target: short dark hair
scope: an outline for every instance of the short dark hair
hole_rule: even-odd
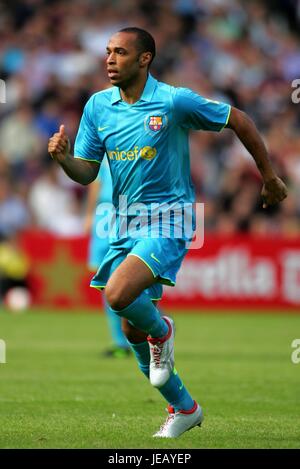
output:
[[[137,42],[137,46],[140,53],[147,52],[151,52],[152,56],[152,58],[150,62],[149,61],[149,66],[150,66],[156,54],[156,48],[155,41],[152,35],[148,32],[147,31],[137,27],[127,27],[120,30],[118,32],[132,33],[136,34]]]

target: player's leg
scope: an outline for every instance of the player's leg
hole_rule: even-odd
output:
[[[169,416],[166,422],[154,436],[157,437],[174,437],[178,436],[194,426],[200,425],[203,419],[202,410],[198,404],[193,399],[181,380],[177,372],[174,368],[170,377],[163,386],[157,388],[161,395],[165,398],[168,403],[168,408]],[[133,327],[125,318],[122,322],[123,330],[130,344],[138,362],[139,367],[148,379],[149,378],[150,368],[150,351],[147,339],[147,335]]]
[[[158,388],[159,391],[170,405],[172,405],[176,411],[181,410],[189,410],[194,406],[194,401],[183,384],[177,372],[174,368],[168,381],[162,386]],[[142,333],[135,328],[125,319],[123,319],[122,326],[125,334],[137,359],[140,368],[147,378],[149,378],[150,372],[150,351],[146,334]]]
[[[111,308],[120,316],[128,319],[133,326],[149,335],[153,338],[158,338],[165,337],[169,332],[169,327],[166,321],[160,315],[158,310],[152,303],[151,299],[144,291],[156,281],[151,271],[141,259],[135,256],[128,256],[117,268],[112,274],[107,283],[105,290],[106,298]]]
[[[173,322],[167,319],[164,323],[168,325],[168,332],[158,331],[163,320],[158,311],[152,303],[150,296],[144,292],[156,282],[156,276],[160,275],[160,271],[155,270],[161,267],[167,267],[161,272],[166,272],[174,285],[173,274],[173,259],[179,259],[179,265],[182,257],[181,250],[175,244],[173,253],[160,241],[155,241],[150,244],[149,240],[145,243],[140,243],[134,247],[130,254],[113,272],[106,287],[106,294],[108,301],[118,315],[126,319],[129,326],[128,337],[133,343],[133,349],[140,363],[140,367],[147,376],[147,365],[150,361],[149,371],[151,383],[164,392],[164,396],[168,402],[174,402],[176,406],[172,411],[172,419],[168,419],[168,424],[155,436],[166,437],[178,436],[185,431],[200,423],[202,419],[202,412],[199,406],[187,395],[188,404],[181,404],[182,396],[178,396],[179,391],[184,391],[188,394],[174,368],[173,346],[174,330]],[[147,334],[151,350],[150,354],[145,339]],[[157,363],[159,357],[165,359]],[[155,356],[154,350],[158,351]]]

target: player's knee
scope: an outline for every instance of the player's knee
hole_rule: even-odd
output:
[[[120,311],[128,306],[128,301],[124,294],[123,295],[122,289],[114,287],[109,284],[106,286],[105,293],[106,299],[110,307],[117,312]]]

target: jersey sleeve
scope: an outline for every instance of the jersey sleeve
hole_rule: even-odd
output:
[[[75,141],[74,150],[74,157],[77,158],[89,161],[95,161],[93,162],[101,163],[105,153],[105,149],[102,142],[100,138],[96,127],[93,121],[93,96],[86,104],[83,112],[77,134]]]
[[[197,130],[220,131],[227,125],[230,116],[231,106],[228,104],[204,98],[188,88],[177,88],[173,98],[175,116],[178,124],[183,127]]]

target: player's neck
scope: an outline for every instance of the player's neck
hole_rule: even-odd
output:
[[[137,79],[122,88],[120,88],[120,93],[123,101],[124,101],[129,104],[133,104],[139,100],[142,95],[148,76],[149,75],[144,75],[137,77]]]

